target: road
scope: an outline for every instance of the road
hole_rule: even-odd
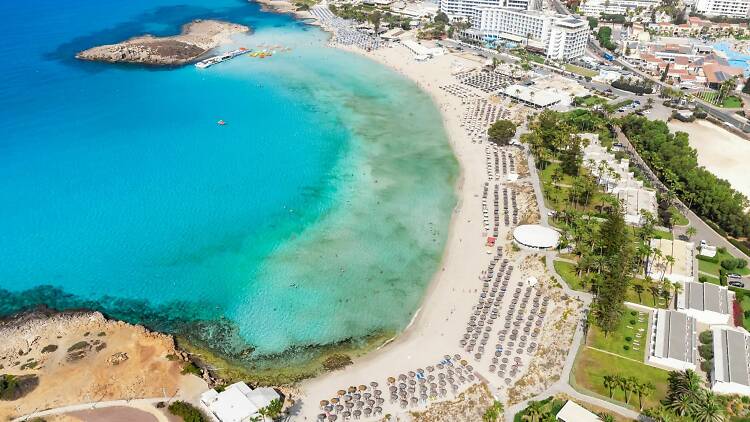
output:
[[[32,413],[12,420],[12,422],[24,422],[36,418],[41,418],[48,416],[64,414],[73,412],[114,407],[130,407],[147,412],[152,415],[160,422],[169,422],[165,415],[154,407],[155,404],[166,401],[162,396],[161,398],[151,398],[128,400],[118,400],[78,404],[65,406]]]

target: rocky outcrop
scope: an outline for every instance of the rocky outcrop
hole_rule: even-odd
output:
[[[106,45],[91,48],[78,53],[75,58],[86,60],[116,63],[131,63],[161,66],[173,66],[186,64],[194,61],[210,50],[228,41],[233,34],[247,32],[251,29],[247,26],[214,20],[198,20],[185,25],[180,35],[165,37],[156,37],[148,35],[140,36],[116,44]]]

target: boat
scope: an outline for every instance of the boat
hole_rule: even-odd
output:
[[[220,120],[216,123],[221,126],[227,125],[226,124],[226,122],[224,120]]]
[[[241,47],[241,48],[227,52],[217,56],[214,56],[196,63],[195,66],[200,69],[204,69],[219,63],[229,60],[233,58],[250,52],[247,48]]]

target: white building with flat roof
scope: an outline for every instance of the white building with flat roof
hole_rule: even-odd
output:
[[[534,10],[517,10],[508,8],[483,6],[477,8],[472,23],[472,28],[466,32],[467,36],[479,41],[494,40],[509,41],[543,51],[547,57],[556,60],[566,60],[583,56],[590,31],[586,21],[574,16],[556,14]]]
[[[516,244],[520,246],[528,249],[543,250],[555,248],[558,245],[560,233],[551,228],[536,224],[528,224],[524,225],[520,225],[513,230],[513,238]]]
[[[724,16],[732,18],[737,18],[741,19],[750,17],[750,0],[697,0],[695,7],[696,12],[708,16]]]
[[[456,19],[465,20],[474,24],[475,20],[478,16],[477,10],[484,7],[503,8],[515,10],[542,10],[542,0],[440,0],[439,5],[439,10],[445,13],[452,20]]]
[[[600,422],[601,420],[597,415],[572,401],[568,400],[556,415],[556,420],[563,422]]]
[[[701,323],[709,325],[723,325],[730,324],[732,320],[732,305],[734,298],[734,292],[730,291],[727,287],[717,285],[712,283],[686,282],[681,282],[682,290],[677,296],[677,302],[676,306],[677,310],[693,317]]]
[[[750,359],[748,355],[750,347],[750,334],[742,330],[726,327],[716,327],[712,329],[713,335],[713,348],[714,352],[713,363],[713,369],[711,373],[711,388],[713,392],[721,394],[731,394],[750,395]]]
[[[550,89],[539,89],[532,86],[527,86],[518,84],[514,84],[508,86],[501,91],[500,94],[535,108],[544,108],[549,107],[558,103],[561,101],[562,97]]]
[[[259,410],[269,406],[273,400],[280,400],[280,396],[276,391],[271,388],[258,388],[253,390],[243,382],[238,382],[225,388],[222,392],[218,392],[214,389],[209,390],[200,395],[200,403],[220,422],[249,422],[255,418],[260,416]]]
[[[658,309],[654,314],[654,319],[649,338],[649,347],[647,359],[647,363],[654,366],[676,370],[696,369],[697,359],[697,332],[695,319],[683,313],[662,309]]]
[[[627,15],[629,11],[639,8],[646,10],[652,9],[660,4],[660,1],[656,0],[588,0],[579,7],[580,12],[585,16],[599,17],[603,14]]]

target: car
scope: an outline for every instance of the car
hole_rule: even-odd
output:
[[[618,112],[624,112],[626,111],[625,108],[620,108],[619,107]]]
[[[731,286],[735,287],[744,288],[744,284],[742,282],[738,281],[730,281],[727,283]]]
[[[705,240],[701,240],[700,242],[700,246],[703,247],[707,245],[707,241]]]
[[[726,276],[730,279],[736,280],[740,280],[742,278],[741,275],[734,273],[730,274],[729,274]]]
[[[621,148],[625,146],[621,143],[617,142],[613,144],[615,147],[619,147]]]

